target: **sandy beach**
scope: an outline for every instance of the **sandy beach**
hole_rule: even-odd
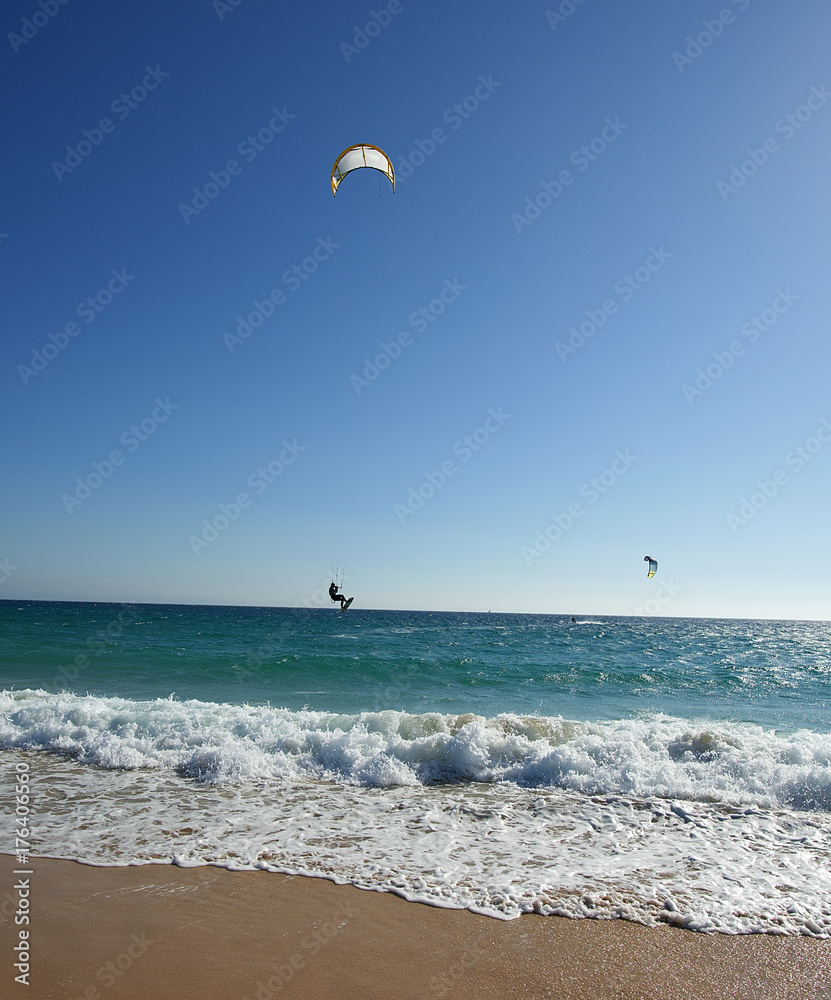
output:
[[[624,921],[576,920],[531,915],[508,921],[408,902],[391,894],[365,891],[319,879],[201,867],[187,870],[166,864],[102,869],[68,861],[36,859],[30,864],[30,987],[15,982],[13,946],[18,940],[12,903],[17,900],[14,858],[0,855],[3,961],[0,979],[3,996],[94,1000],[196,998],[268,1000],[272,997],[317,998],[486,998],[661,998],[665,1000],[826,1000],[831,993],[831,941],[796,937],[704,935],[669,927],[649,928]]]

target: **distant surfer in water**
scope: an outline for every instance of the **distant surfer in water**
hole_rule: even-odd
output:
[[[576,622],[576,619],[573,615],[571,619],[572,622]]]
[[[342,610],[346,604],[350,603],[343,594],[338,593],[339,589],[338,585],[333,581],[330,586],[328,592],[332,602],[336,602],[340,601]]]

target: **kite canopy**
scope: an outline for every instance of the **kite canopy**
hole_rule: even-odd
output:
[[[357,144],[346,149],[338,156],[333,167],[331,175],[331,184],[334,197],[340,183],[347,174],[356,169],[367,167],[379,170],[387,176],[395,191],[395,181],[393,165],[385,153],[378,147],[368,144]]]
[[[653,557],[646,555],[643,560],[648,562],[648,578],[654,577],[657,571],[657,561]]]

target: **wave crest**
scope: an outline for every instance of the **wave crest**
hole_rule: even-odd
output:
[[[605,722],[579,722],[550,717],[411,714],[387,711],[352,715],[167,699],[140,701],[25,690],[0,692],[0,747],[38,749],[69,755],[83,763],[111,769],[167,768],[202,784],[235,784],[243,782],[312,778],[376,787],[462,782],[508,782],[523,786],[555,787],[591,795],[622,794],[831,812],[831,735],[802,731],[783,736],[749,724],[731,724],[728,730],[657,714]]]

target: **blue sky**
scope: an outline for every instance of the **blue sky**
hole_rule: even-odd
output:
[[[13,0],[3,11],[4,134],[0,258],[3,292],[0,372],[4,415],[0,597],[274,605],[319,603],[336,559],[357,607],[828,619],[831,554],[830,250],[831,10],[822,0],[621,3],[345,2],[287,7],[263,1],[94,4]],[[381,146],[397,168],[396,192],[378,171],[356,171],[332,199],[328,174],[339,151],[358,141]],[[647,581],[644,554],[659,559],[658,577]]]

